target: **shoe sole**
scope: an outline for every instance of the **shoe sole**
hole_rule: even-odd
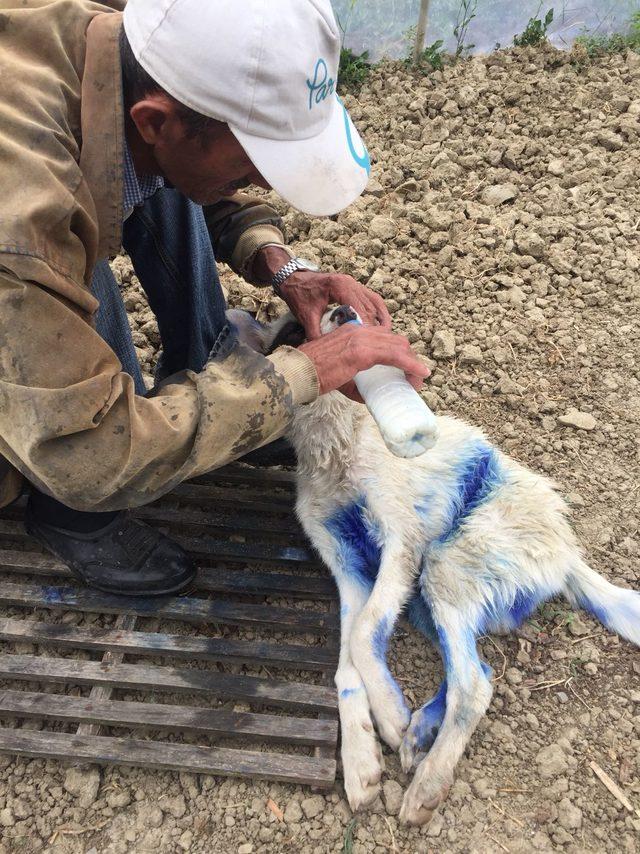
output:
[[[116,590],[102,585],[87,582],[80,573],[76,572],[73,568],[67,564],[74,576],[88,588],[112,595],[116,595],[120,597],[155,598],[163,596],[178,595],[187,595],[195,590],[195,582],[196,573],[185,581],[170,588],[166,588],[161,590],[153,589],[139,589],[123,591],[122,588]]]

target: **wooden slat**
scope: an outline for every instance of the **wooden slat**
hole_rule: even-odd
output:
[[[285,488],[295,489],[296,477],[296,471],[250,467],[241,465],[231,464],[194,478],[192,482],[201,483],[215,483],[221,481],[244,484],[267,485],[276,484]]]
[[[193,555],[219,560],[249,563],[306,564],[310,566],[320,566],[321,562],[316,553],[308,547],[274,543],[236,542],[203,535],[196,537],[175,533],[172,538]],[[13,520],[0,519],[0,534],[17,540],[38,544],[25,531],[21,522]]]
[[[326,576],[296,574],[279,572],[244,571],[216,567],[209,569],[201,569],[195,586],[203,591],[233,593],[247,595],[268,596],[281,595],[312,600],[331,600],[336,598],[337,592],[333,579]]]
[[[295,564],[303,564],[317,567],[322,565],[319,557],[311,548],[303,546],[280,544],[268,542],[235,542],[203,535],[192,537],[174,532],[173,539],[194,556],[246,563],[274,563],[282,565]]]
[[[262,714],[162,704],[73,697],[66,695],[7,690],[0,689],[0,714],[16,718],[70,721],[82,721],[84,726],[110,726],[166,730],[228,738],[240,737],[295,745],[322,746],[334,752],[337,740],[337,721]],[[77,730],[80,735],[98,734]]]
[[[266,525],[264,516],[247,512],[222,511],[212,507],[205,512],[184,508],[177,510],[154,504],[134,510],[133,515],[151,524],[184,528],[194,528],[210,534],[217,529],[228,530],[235,532],[249,532],[255,534],[261,534],[266,531],[269,535],[285,538],[293,537],[303,540],[304,535],[298,522],[292,517],[272,517]]]
[[[152,598],[120,596],[98,592],[87,588],[73,588],[31,584],[15,584],[2,580],[0,584],[0,600],[15,605],[114,614],[128,613],[140,616],[151,616],[197,623],[208,622],[247,626],[299,633],[335,633],[338,629],[338,623],[334,615],[305,610],[288,609],[273,606],[201,599],[189,597],[170,598],[162,597]]]
[[[222,510],[215,506],[209,506],[206,510],[186,507],[177,508],[165,505],[171,496],[167,496],[161,504],[157,502],[143,507],[136,508],[131,511],[132,515],[152,524],[164,526],[178,526],[182,528],[194,528],[205,531],[209,534],[217,529],[239,532],[262,533],[268,523],[268,534],[287,539],[294,537],[304,540],[305,536],[298,522],[290,512],[270,517],[266,524],[264,513],[256,514],[246,510],[240,511],[232,509]],[[26,498],[22,497],[7,508],[0,509],[0,521],[22,521],[26,507]],[[8,535],[19,533],[17,528],[10,526],[4,529]],[[22,526],[23,537],[28,537]]]
[[[336,588],[330,577],[322,577],[288,573],[249,571],[219,567],[201,569],[193,585],[194,589],[204,592],[232,593],[255,596],[283,595],[312,600],[336,598]],[[0,550],[0,569],[4,570],[65,579],[75,578],[69,568],[54,557],[31,551]]]
[[[146,655],[165,655],[181,659],[224,662],[235,664],[264,664],[281,668],[333,672],[337,664],[337,649],[306,644],[290,644],[221,638],[193,637],[155,632],[127,631],[120,629],[108,629],[91,626],[81,628],[64,624],[51,624],[38,621],[0,618],[0,640],[16,642],[27,642],[91,650],[108,650],[125,654]]]
[[[232,506],[243,507],[263,513],[292,513],[294,505],[294,496],[268,492],[252,489],[229,489],[208,483],[204,484],[190,482],[178,485],[170,494],[171,498],[204,506],[214,503],[219,506]]]
[[[321,759],[331,759],[335,757],[335,749],[328,745],[318,745],[314,750],[314,757]],[[319,713],[318,718],[320,722],[325,722],[332,720],[337,724],[337,716],[335,712],[329,713],[323,711]],[[334,657],[337,659],[339,655],[339,638],[333,637],[328,642],[329,648],[333,653]],[[337,616],[339,612],[338,601],[334,598],[329,605],[329,612]],[[335,670],[331,674],[325,673],[323,679],[324,684],[329,684],[329,678],[334,676]],[[314,786],[311,790],[316,791],[318,787]],[[331,685],[334,686],[333,678],[331,678]]]
[[[0,655],[0,678],[42,682],[99,685],[107,685],[134,690],[149,690],[211,694],[220,698],[229,698],[268,705],[311,711],[335,711],[337,704],[335,691],[327,687],[218,672],[149,665],[107,664],[69,659],[59,659],[27,655]]]
[[[336,761],[310,757],[218,748],[209,748],[160,742],[98,736],[88,737],[46,731],[34,732],[17,729],[0,729],[0,753],[30,757],[59,759],[134,766],[163,770],[184,771],[195,773],[219,774],[257,779],[269,779],[293,783],[332,786],[335,778]]]
[[[113,694],[113,687],[109,685],[98,685],[92,687],[89,697],[90,702],[97,702],[110,700]],[[116,630],[126,631],[135,629],[137,617],[129,614],[123,614],[118,616],[115,626]],[[78,727],[77,734],[81,736],[99,735],[101,727],[99,723],[95,723],[83,721]],[[101,663],[107,665],[123,663],[125,653],[121,651],[107,650],[103,655]]]

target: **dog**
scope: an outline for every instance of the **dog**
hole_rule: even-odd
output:
[[[491,669],[478,655],[477,638],[487,633],[513,631],[545,601],[562,593],[574,607],[585,608],[613,632],[640,646],[640,593],[615,586],[587,565],[568,519],[568,507],[550,480],[504,455],[480,430],[454,417],[438,416],[439,437],[434,447],[414,460],[396,457],[387,449],[367,408],[333,391],[296,410],[288,435],[298,457],[296,510],[301,525],[336,581],[341,605],[341,647],[336,677],[342,737],[341,751],[346,795],[353,810],[369,805],[378,794],[384,764],[375,730],[390,747],[399,751],[404,771],[416,770],[404,798],[399,819],[414,825],[426,824],[449,791],[456,766],[492,697]],[[446,676],[435,695],[412,714],[385,661],[388,642],[401,614],[438,647]],[[261,346],[266,354],[274,344],[285,343],[295,324],[287,318],[271,325],[260,324]],[[338,309],[326,312],[320,329],[327,334],[348,314]]]

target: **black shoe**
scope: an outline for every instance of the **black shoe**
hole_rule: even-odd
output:
[[[81,533],[56,527],[37,519],[28,504],[25,519],[26,531],[69,567],[77,578],[91,587],[104,592],[133,596],[155,596],[179,593],[193,582],[197,570],[192,560],[180,546],[158,531],[120,512],[107,526],[89,533]]]
[[[237,462],[245,463],[258,467],[281,466],[296,467],[297,463],[297,458],[294,450],[291,444],[284,438],[280,438],[242,456]]]

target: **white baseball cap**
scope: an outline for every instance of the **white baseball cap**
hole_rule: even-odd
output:
[[[183,104],[200,113],[227,123],[257,169],[278,193],[293,206],[311,215],[333,215],[353,202],[365,188],[370,170],[369,154],[336,92],[340,45],[340,36],[329,0],[128,0],[124,13],[124,28],[136,59],[161,87]]]

